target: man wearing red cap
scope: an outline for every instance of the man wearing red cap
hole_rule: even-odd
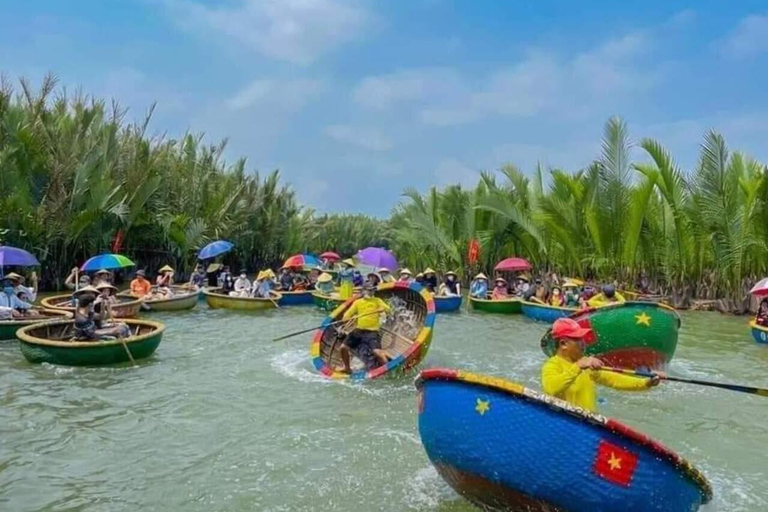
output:
[[[591,329],[582,327],[574,319],[565,318],[556,320],[552,329],[552,334],[557,344],[557,353],[546,361],[542,368],[542,387],[544,392],[592,412],[597,411],[597,395],[596,384],[620,390],[645,390],[658,384],[663,374],[658,372],[650,379],[618,374],[600,370],[604,363],[596,357],[584,357],[584,351],[586,344],[585,337],[591,333]]]

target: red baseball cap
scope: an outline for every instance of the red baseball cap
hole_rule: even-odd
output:
[[[574,320],[570,318],[562,318],[555,321],[552,328],[552,336],[557,340],[566,338],[569,339],[579,339],[583,338],[592,332],[591,328],[582,327]]]

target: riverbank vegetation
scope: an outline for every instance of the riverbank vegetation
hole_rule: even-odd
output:
[[[584,170],[520,169],[509,163],[494,173],[482,173],[474,189],[455,185],[422,193],[408,188],[389,219],[337,214],[319,215],[298,201],[291,187],[280,182],[278,171],[263,176],[250,171],[244,159],[229,164],[222,159],[226,143],[208,144],[199,135],[187,134],[179,139],[147,135],[151,111],[142,123],[127,123],[121,107],[81,94],[70,95],[57,88],[55,78],[47,77],[38,90],[22,79],[16,87],[4,80],[0,92],[0,243],[28,248],[42,261],[44,283],[54,287],[74,263],[105,250],[118,250],[151,269],[170,262],[183,273],[194,263],[196,250],[210,240],[224,238],[236,243],[231,263],[252,270],[275,264],[294,252],[334,250],[347,255],[367,245],[388,246],[409,267],[453,268],[464,272],[489,271],[495,262],[512,254],[528,258],[536,267],[570,275],[634,284],[645,273],[655,289],[686,302],[692,298],[742,300],[747,283],[766,274],[768,263],[768,186],[765,166],[739,151],[731,151],[723,137],[714,131],[703,135],[697,166],[682,170],[660,141],[642,139],[633,144],[624,121],[610,118],[603,132],[601,153]],[[476,239],[479,258],[470,260],[468,247]]]

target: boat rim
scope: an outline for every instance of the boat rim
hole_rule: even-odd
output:
[[[752,329],[756,329],[756,330],[768,333],[768,327],[758,325],[754,319],[749,322],[749,324]]]
[[[649,449],[670,462],[698,486],[703,498],[703,504],[710,502],[713,496],[712,487],[704,474],[678,453],[659,442],[622,422],[606,416],[588,411],[558,398],[533,390],[515,382],[506,379],[479,374],[458,369],[444,368],[429,368],[421,371],[413,383],[420,392],[425,381],[452,381],[465,383],[473,386],[490,388],[504,393],[569,415],[597,427],[605,429],[619,436],[628,438],[632,441]]]
[[[557,306],[555,306],[533,302],[523,300],[521,305],[525,306],[542,307],[548,309],[563,311],[573,313],[581,311],[576,308]]]
[[[42,318],[36,317],[21,319],[0,320],[0,325],[17,325],[22,326],[31,325],[35,325],[43,323],[52,322],[70,319],[74,316],[71,312],[60,309],[40,308],[36,308],[36,309],[45,311],[56,316],[55,318]]]
[[[56,295],[43,298],[40,302],[44,309],[61,310],[66,311],[74,309],[74,306],[56,306],[51,303],[54,299],[60,300],[73,297],[73,294],[62,294],[60,295]],[[132,295],[120,295],[119,293],[114,295],[115,297],[124,298],[130,298],[134,300],[122,302],[117,304],[113,304],[113,308],[117,307],[122,308],[135,306],[143,303],[143,299],[137,298]]]
[[[208,289],[203,289],[203,295],[219,298],[234,300],[252,301],[259,302],[270,302],[278,300],[282,297],[282,292],[272,291],[273,297],[268,298],[256,297],[232,297],[226,294],[215,292],[212,290],[218,290],[221,288],[215,288],[210,290]]]
[[[518,297],[511,298],[505,299],[482,299],[470,296],[470,301],[485,303],[502,303],[521,302],[519,303],[525,302]]]
[[[25,343],[52,347],[71,348],[85,348],[102,347],[122,344],[121,339],[109,340],[87,341],[61,341],[51,340],[30,335],[28,331],[38,328],[69,324],[73,321],[59,320],[27,326],[19,330],[16,334],[20,341]],[[125,323],[129,325],[138,325],[155,328],[151,332],[137,336],[131,336],[123,340],[128,344],[139,342],[162,333],[166,328],[164,324],[150,320],[138,319],[121,319],[121,323]]]

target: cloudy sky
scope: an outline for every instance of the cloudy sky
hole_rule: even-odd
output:
[[[598,152],[605,119],[616,114],[628,120],[633,138],[657,137],[672,151],[684,169],[694,166],[701,136],[710,127],[722,132],[731,146],[768,162],[768,7],[764,1],[648,0],[630,7],[614,1],[368,0],[0,0],[0,70],[11,78],[26,76],[37,82],[48,71],[54,72],[65,86],[116,99],[138,118],[154,100],[159,104],[151,129],[178,137],[186,131],[205,132],[210,142],[229,137],[228,159],[246,155],[253,170],[267,171],[278,168],[307,204],[321,211],[340,210],[385,216],[397,202],[404,187],[426,188],[451,183],[475,184],[479,170],[492,170],[509,161],[528,171],[539,161],[548,166],[575,170],[587,164]]]

